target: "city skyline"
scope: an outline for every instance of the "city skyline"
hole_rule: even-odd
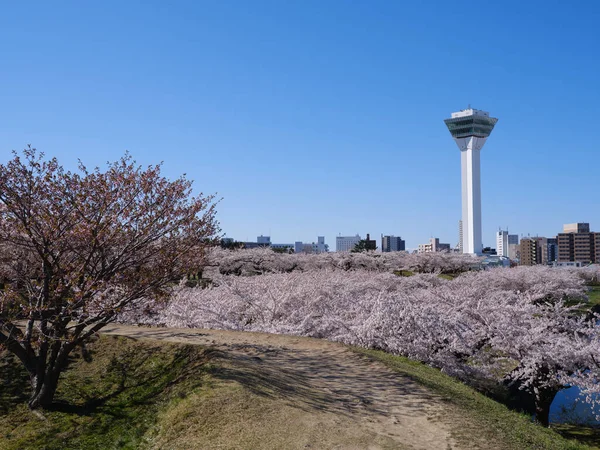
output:
[[[454,247],[461,213],[460,164],[442,120],[451,112],[470,105],[490,111],[503,121],[485,147],[481,162],[483,247],[495,247],[494,234],[499,227],[520,235],[555,236],[565,222],[587,222],[600,225],[600,210],[586,198],[597,192],[600,131],[594,122],[599,113],[600,93],[593,89],[600,62],[588,56],[595,53],[600,4],[544,6],[540,3],[462,6],[445,2],[403,5],[363,2],[344,6],[313,1],[283,5],[260,1],[246,4],[181,2],[171,8],[150,1],[143,6],[109,1],[101,5],[72,3],[28,5],[5,5],[0,32],[6,45],[0,79],[3,92],[0,113],[0,142],[4,162],[29,143],[69,168],[75,168],[79,157],[89,168],[119,159],[127,149],[142,166],[164,161],[164,173],[173,178],[187,172],[197,190],[223,197],[216,214],[225,235],[243,241],[268,232],[279,242],[311,241],[323,235],[330,244],[338,234],[398,235],[413,249],[434,236]],[[455,25],[465,7],[471,14],[469,33],[459,32]]]

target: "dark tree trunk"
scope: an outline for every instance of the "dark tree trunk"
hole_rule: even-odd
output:
[[[74,343],[65,343],[55,342],[49,349],[49,355],[44,351],[40,352],[35,369],[30,371],[30,380],[32,391],[28,404],[30,409],[47,408],[52,404],[57,388],[60,375],[67,365],[69,355],[74,346]]]
[[[535,403],[535,418],[538,423],[545,427],[549,427],[549,417],[550,407],[552,402],[556,395],[560,391],[560,387],[554,388],[543,388],[535,387],[534,389]]]
[[[43,377],[45,378],[42,380],[32,380],[32,394],[29,400],[28,405],[30,409],[36,409],[40,408],[45,409],[49,407],[52,403],[55,395],[58,383],[58,376]]]

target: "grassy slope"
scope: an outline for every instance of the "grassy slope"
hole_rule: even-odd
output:
[[[495,443],[503,448],[512,449],[584,449],[589,447],[571,439],[565,439],[553,429],[544,428],[531,422],[528,416],[510,410],[505,406],[483,395],[435,369],[403,357],[394,356],[384,352],[354,348],[358,352],[384,363],[395,371],[412,379],[442,396],[449,408],[456,411],[458,417],[463,417],[465,420],[455,424],[458,431],[455,437],[459,442],[467,443],[475,441]],[[594,448],[600,448],[600,435],[593,430],[576,427],[563,427],[560,431],[569,436],[586,442]]]
[[[74,357],[70,368],[61,379],[57,396],[57,407],[52,411],[43,412],[45,417],[39,417],[31,413],[24,403],[28,389],[26,376],[5,353],[0,361],[0,449],[84,449],[143,448],[147,435],[151,433],[160,411],[177,403],[201,385],[207,356],[201,347],[141,343],[131,339],[104,337],[90,347],[93,357],[92,362],[86,362],[81,355]]]
[[[63,378],[57,396],[59,403],[54,411],[44,412],[45,419],[30,413],[24,404],[27,384],[21,369],[5,353],[0,360],[0,449],[66,449],[161,448],[165,449],[214,448],[288,448],[301,437],[319,434],[312,424],[304,424],[300,409],[255,395],[236,383],[226,383],[212,375],[218,372],[210,360],[210,352],[200,347],[136,341],[124,338],[104,337],[90,346],[94,358],[90,363],[77,355]],[[381,361],[395,370],[414,379],[442,396],[459,418],[464,417],[457,426],[456,438],[463,442],[495,442],[494,448],[581,449],[588,447],[564,440],[556,433],[530,423],[526,417],[513,412],[434,369],[409,360],[374,351],[357,350]],[[314,436],[313,446],[326,441],[327,436]],[[346,430],[348,439],[352,440],[352,430]]]

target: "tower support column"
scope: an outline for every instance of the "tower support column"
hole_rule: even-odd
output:
[[[461,238],[463,253],[481,255],[483,249],[482,234],[480,152],[493,129],[498,119],[490,117],[488,112],[470,108],[458,112],[452,113],[451,118],[444,121],[461,152],[461,189],[462,211],[462,234]]]

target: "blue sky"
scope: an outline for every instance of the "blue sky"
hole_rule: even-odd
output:
[[[4,3],[0,17],[0,150],[3,162],[10,158],[10,151],[31,144],[71,168],[80,157],[89,167],[117,159],[128,149],[141,165],[164,161],[164,173],[173,178],[185,172],[199,191],[223,196],[217,212],[224,233],[241,241],[270,233],[274,242],[312,241],[322,234],[334,249],[336,234],[400,234],[412,249],[432,236],[456,245],[460,206],[460,155],[442,120],[468,105],[488,111],[500,120],[482,152],[483,245],[494,245],[494,233],[500,225],[517,234],[554,236],[566,222],[584,221],[600,232],[599,184],[600,100],[600,4],[596,2],[520,2],[280,1],[234,1],[20,2]]]

